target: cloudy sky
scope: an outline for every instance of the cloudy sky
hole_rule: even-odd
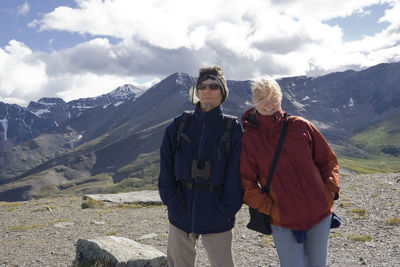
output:
[[[275,78],[300,75],[316,76],[349,69],[359,70],[379,63],[400,61],[400,15],[400,0],[228,0],[26,0],[0,0],[0,101],[25,106],[32,100],[36,101],[42,97],[60,97],[67,101],[83,97],[96,96],[110,91],[121,85],[128,83],[145,88],[175,72],[185,72],[196,77],[199,68],[204,65],[215,64],[221,65],[228,80],[248,80],[267,75]]]

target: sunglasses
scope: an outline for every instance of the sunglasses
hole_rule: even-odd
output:
[[[197,89],[200,90],[204,90],[208,87],[211,90],[216,90],[220,89],[220,85],[216,83],[205,84],[201,83],[202,84],[197,85]]]

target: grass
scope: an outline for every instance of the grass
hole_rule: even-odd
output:
[[[272,236],[273,235],[263,235],[261,243],[261,246],[268,246],[274,243]]]
[[[108,236],[112,236],[117,235],[117,232],[115,231],[109,231],[109,233],[108,231],[106,235]]]
[[[60,194],[65,195],[80,195],[80,196],[85,194],[90,193],[93,188],[106,188],[111,185],[112,185],[113,181],[110,173],[101,173],[99,174],[94,176],[86,177],[80,179],[74,180],[69,183],[66,183],[60,186],[61,192],[60,190]]]
[[[138,203],[125,203],[118,205],[113,207],[113,208],[125,210],[132,209],[138,209],[146,206],[150,206],[150,205]]]
[[[344,156],[338,155],[338,161],[340,167],[344,167],[360,173],[371,174],[379,173],[383,173],[400,172],[400,157],[396,157],[384,156],[377,155],[372,158],[360,158],[348,156]]]
[[[58,208],[55,206],[46,206],[42,207],[32,210],[32,212],[45,212],[47,211],[52,212],[52,210]]]
[[[387,225],[394,226],[400,226],[400,217],[392,217],[394,218],[387,219],[385,222]]]
[[[351,212],[357,214],[361,216],[365,216],[366,214],[366,210],[364,209],[359,208],[355,208],[351,210]]]
[[[21,232],[30,230],[43,227],[46,225],[42,224],[35,224],[31,225],[17,224],[19,225],[10,226],[6,228],[6,232]]]
[[[8,202],[0,201],[0,207],[2,207],[6,208],[7,213],[8,212],[12,212],[16,210],[20,205],[21,207],[21,202]]]
[[[64,223],[69,222],[67,220],[63,219],[55,219],[50,222],[51,224],[60,223]]]
[[[355,241],[365,242],[369,242],[372,241],[372,237],[368,235],[354,234],[350,234],[349,236],[348,234],[348,239]]]
[[[375,154],[386,154],[394,156],[400,156],[400,115],[395,116],[377,124],[371,126],[359,132],[348,140],[354,145],[364,150],[369,151]]]
[[[339,166],[361,173],[372,174],[377,173],[400,172],[400,117],[399,115],[369,127],[360,131],[347,140],[347,145],[338,145],[332,144],[332,148],[333,148],[338,157]]]
[[[10,202],[0,201],[0,207],[8,207],[6,208],[15,207],[13,208],[21,206],[21,202]]]
[[[337,232],[331,232],[329,236],[331,238],[340,237],[343,235],[341,233]]]
[[[89,208],[93,208],[104,207],[105,205],[106,204],[102,201],[95,200],[90,198],[86,198],[82,204],[81,203],[81,208],[84,209]]]
[[[357,214],[358,215],[357,219],[368,219],[367,211],[364,209],[359,208],[355,208],[350,211],[354,214]]]
[[[350,206],[352,204],[349,202],[344,202],[340,204],[342,207],[346,208]]]
[[[105,189],[105,193],[114,193],[135,191],[144,190],[156,190],[157,186],[159,170],[159,150],[152,152],[139,155],[137,159],[133,162],[117,170],[113,176],[117,180],[121,181]]]

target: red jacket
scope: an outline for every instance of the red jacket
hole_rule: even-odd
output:
[[[269,196],[259,187],[258,182],[263,188],[266,183],[266,179],[283,124],[282,111],[278,111],[274,115],[266,116],[258,114],[254,117],[259,123],[259,127],[246,120],[255,109],[249,109],[242,117],[243,129],[241,159],[240,164],[241,180],[244,193],[244,202],[249,206],[271,216],[271,224],[278,226],[298,230],[308,230],[332,213],[334,199],[339,199],[339,172],[337,160],[335,155],[324,138],[314,125],[301,117],[291,116],[289,122],[286,135],[276,169],[270,185]],[[335,198],[331,195],[335,192]]]

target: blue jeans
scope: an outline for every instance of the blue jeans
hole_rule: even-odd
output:
[[[274,241],[278,254],[281,267],[319,267],[326,266],[327,251],[331,220],[331,215],[328,216],[306,233],[306,241],[303,243],[297,243],[294,237],[294,235],[291,229],[279,227],[271,225],[272,233]]]

